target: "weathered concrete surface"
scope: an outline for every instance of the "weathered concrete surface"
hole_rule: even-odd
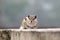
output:
[[[33,32],[21,32],[20,39],[21,40],[46,40],[45,33]],[[22,36],[22,37],[21,38],[21,36]]]
[[[47,34],[46,39],[49,40],[60,40],[60,31],[56,31],[58,32],[47,32]]]
[[[60,40],[60,31],[40,31],[36,30],[38,31],[32,31],[34,30],[31,31],[26,30],[28,31],[22,31],[18,30],[20,31],[15,30],[17,31],[12,30],[14,31],[10,30],[5,30],[1,31],[0,29],[0,40]],[[39,30],[40,30],[40,29],[39,28]]]
[[[11,35],[10,31],[0,31],[0,40],[11,40],[11,36],[10,33]]]

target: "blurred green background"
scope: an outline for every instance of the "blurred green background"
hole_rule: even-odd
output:
[[[60,25],[60,0],[0,0],[0,26],[3,27],[18,27],[19,28],[24,17],[25,18],[28,14],[37,15],[38,16],[38,20],[40,25],[38,26],[43,27],[56,27],[54,26],[59,27]]]

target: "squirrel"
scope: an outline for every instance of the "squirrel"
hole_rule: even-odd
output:
[[[23,19],[20,29],[37,29],[38,27],[38,20],[36,15],[29,15]]]

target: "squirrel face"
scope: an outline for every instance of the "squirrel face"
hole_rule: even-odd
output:
[[[28,15],[28,18],[32,24],[32,20],[33,22],[37,17],[38,16]]]
[[[28,25],[32,27],[36,25],[37,23],[37,16],[33,15],[29,15],[25,18],[27,25]]]

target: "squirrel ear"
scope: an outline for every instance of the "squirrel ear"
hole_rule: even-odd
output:
[[[28,19],[30,16],[31,15],[28,15]]]
[[[37,17],[38,16],[35,16],[35,20]]]

